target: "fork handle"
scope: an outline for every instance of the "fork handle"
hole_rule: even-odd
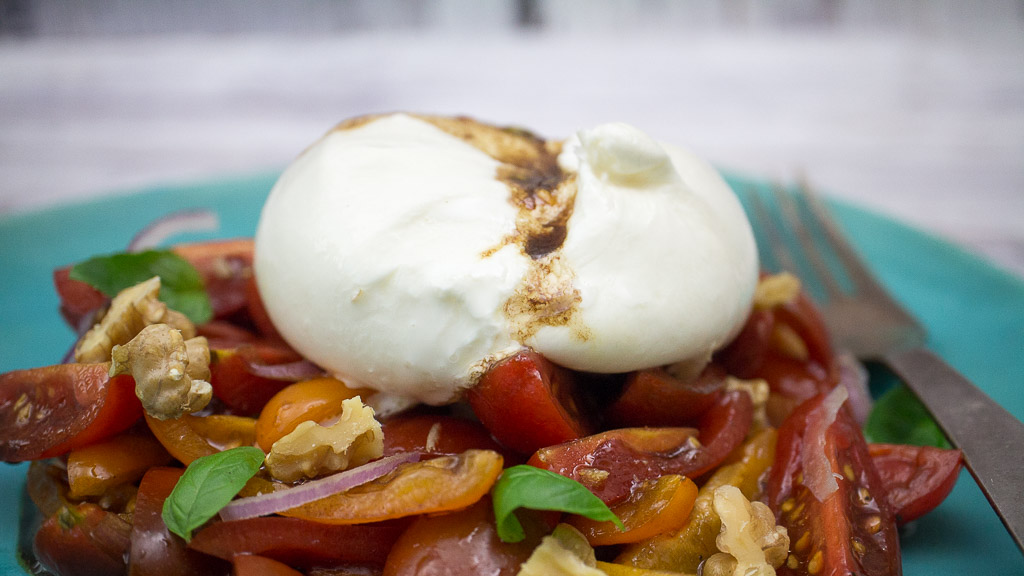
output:
[[[1021,482],[1024,477],[1024,460],[1019,453],[1024,446],[1024,424],[933,353],[922,347],[886,355],[885,362],[919,398],[954,445],[961,449],[966,466],[1000,518],[1018,547],[1024,552],[1024,500],[1021,493]]]

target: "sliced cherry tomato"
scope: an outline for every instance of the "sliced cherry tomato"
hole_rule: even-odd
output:
[[[71,498],[80,499],[102,495],[111,487],[134,482],[140,479],[149,468],[168,465],[173,457],[149,434],[129,434],[120,435],[105,441],[72,451],[68,454],[67,471]]]
[[[463,510],[441,515],[419,516],[402,535],[391,550],[384,568],[384,576],[475,576],[483,574],[494,576],[515,576],[541,540],[553,528],[531,511],[517,512],[526,536],[520,543],[502,543],[497,534],[491,499],[486,497],[475,504]]]
[[[726,373],[720,366],[711,363],[693,382],[685,382],[671,375],[663,369],[651,369],[632,372],[627,378],[622,394],[607,411],[609,423],[614,427],[645,426],[685,426],[694,424],[700,416],[714,404],[725,383]]]
[[[99,576],[125,574],[127,569],[125,558],[130,546],[131,525],[116,514],[105,511],[95,504],[85,503],[80,505],[62,508],[53,516],[45,520],[34,536],[33,549],[36,557],[49,571],[62,576]]]
[[[191,415],[184,415],[176,419],[160,420],[145,414],[145,420],[154,436],[174,458],[187,465],[198,458],[239,446],[251,446],[255,444],[256,419],[238,416],[224,415],[195,416]]]
[[[384,437],[384,457],[400,452],[417,452],[436,455],[449,455],[458,454],[471,449],[491,450],[502,454],[506,467],[511,462],[517,462],[521,457],[499,445],[480,423],[452,416],[428,414],[402,415],[385,420],[382,425]]]
[[[680,573],[675,571],[668,571],[645,569],[616,563],[597,561],[597,568],[607,576],[680,576]]]
[[[621,532],[613,522],[600,522],[579,516],[570,517],[569,523],[578,528],[592,546],[600,546],[636,542],[664,533],[680,529],[687,522],[695,501],[698,490],[692,480],[678,475],[668,475],[645,481],[625,500],[614,505],[610,508],[627,528]]]
[[[748,500],[757,500],[760,495],[760,481],[766,470],[773,464],[777,434],[774,428],[765,428],[753,435],[738,451],[734,452],[735,459],[717,468],[699,490],[688,523],[679,531],[664,533],[624,547],[614,562],[646,569],[666,570],[690,574],[698,573],[702,562],[717,551],[716,539],[721,531],[721,520],[713,506],[714,489],[724,485],[737,486]]]
[[[753,407],[749,395],[741,391],[725,392],[701,418],[698,432],[689,428],[634,428],[613,430],[539,450],[529,459],[529,464],[556,472],[579,481],[607,503],[617,502],[627,497],[640,482],[668,474],[696,477],[718,466],[743,440],[751,426]]]
[[[936,507],[946,498],[956,484],[962,465],[962,453],[955,449],[943,449],[927,446],[920,446],[885,444],[869,444],[869,452],[888,494],[888,500],[894,511],[899,524],[904,524],[922,516]]]
[[[227,350],[215,350],[211,356],[211,383],[214,395],[233,411],[242,415],[257,415],[266,403],[275,394],[293,382],[268,378],[254,374],[252,368],[253,364],[276,365],[300,361],[302,357],[289,347],[279,344],[260,343],[251,345],[243,345]]]
[[[791,543],[791,553],[779,575],[830,574],[899,575],[901,567],[896,523],[882,482],[874,466],[859,427],[846,407],[840,407],[833,423],[827,420],[826,395],[820,395],[803,403],[780,427],[775,462],[768,477],[767,499],[780,524],[787,528]],[[833,478],[838,487],[820,502],[808,485],[815,486],[819,493],[824,490],[825,482]],[[804,463],[821,462],[828,464],[818,472],[805,468]],[[811,436],[815,430],[822,430],[822,437]]]
[[[502,471],[502,457],[496,452],[484,450],[470,450],[460,455],[446,456],[404,465],[387,475],[347,491],[323,498],[306,505],[281,512],[283,516],[302,518],[324,523],[343,524],[360,524],[424,514],[430,514],[461,509],[474,503],[487,494]]]
[[[533,350],[524,350],[494,366],[481,378],[479,383],[468,391],[466,396],[475,414],[500,443],[518,452],[529,454],[542,447],[561,443],[587,435],[594,428],[580,410],[576,390],[575,375],[571,371],[553,364]]]
[[[738,335],[725,347],[715,354],[715,361],[725,367],[728,373],[736,377],[747,379],[755,377],[757,371],[763,363],[770,349],[770,336],[775,323],[775,313],[771,310],[753,310]]]
[[[269,558],[248,554],[239,554],[232,557],[233,576],[302,576],[302,573],[293,569],[285,564]]]
[[[135,394],[134,380],[128,375],[111,378],[107,375],[109,364],[65,364],[0,374],[0,460],[11,462],[40,459],[65,454],[70,451],[111,437],[127,429],[138,420],[142,413],[141,404]]]
[[[173,489],[184,471],[173,468],[154,468],[147,472],[140,483],[134,512],[129,559],[129,574],[133,576],[212,575],[226,574],[229,570],[227,563],[188,549],[183,539],[169,532],[162,518],[163,503]]]
[[[246,328],[235,323],[224,320],[212,320],[196,327],[198,335],[206,337],[210,350],[229,350],[244,345],[257,344],[260,340],[258,335]]]
[[[108,298],[103,294],[88,284],[70,278],[71,267],[67,266],[53,270],[53,280],[60,302],[60,311],[63,318],[73,330],[78,330],[86,317],[92,314],[108,302]]]
[[[246,289],[249,280],[252,276],[253,248],[253,240],[245,238],[196,243],[180,244],[173,247],[173,251],[191,263],[201,275],[216,318],[224,318],[245,310],[248,304]]]
[[[358,565],[382,566],[391,547],[408,524],[403,522],[392,522],[354,526],[348,525],[334,525],[293,518],[273,516],[231,521],[215,522],[197,532],[189,543],[189,549],[227,560],[242,554],[263,556],[302,570],[317,566]]]
[[[264,451],[269,453],[273,443],[293,431],[301,422],[309,420],[319,423],[342,414],[342,402],[360,394],[361,390],[348,388],[342,381],[332,378],[318,378],[289,384],[271,397],[262,408],[256,423],[256,439],[258,444]]]
[[[249,280],[246,287],[247,308],[249,317],[252,323],[263,336],[273,340],[283,340],[270,318],[261,298],[255,276],[252,276]]]

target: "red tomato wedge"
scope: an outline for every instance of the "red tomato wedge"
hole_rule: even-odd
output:
[[[392,546],[406,526],[405,522],[357,525],[330,525],[302,519],[272,516],[232,521],[216,522],[197,532],[188,545],[190,549],[228,560],[239,554],[251,554],[266,557],[299,569],[345,565],[363,565],[382,566]]]
[[[500,443],[515,451],[528,454],[538,449],[582,437],[591,432],[592,426],[578,407],[575,376],[571,371],[555,365],[533,350],[524,350],[494,366],[482,377],[479,383],[468,391],[466,396],[475,414]]]
[[[709,471],[720,464],[744,439],[752,422],[753,408],[749,395],[741,390],[724,393],[700,419],[698,431],[691,428],[631,428],[612,430],[539,450],[529,459],[529,464],[550,470],[579,481],[605,502],[611,504],[627,498],[641,482],[669,474],[694,477]]]
[[[650,369],[632,372],[628,375],[621,395],[608,409],[607,414],[610,424],[615,427],[642,426],[687,426],[692,424],[715,403],[725,383],[726,373],[720,366],[711,363],[693,382],[687,382],[677,379],[663,369]]]
[[[294,382],[287,380],[272,379],[254,374],[252,367],[256,365],[278,365],[297,362],[303,358],[288,346],[266,343],[246,344],[228,350],[216,350],[211,355],[211,383],[214,395],[234,412],[243,415],[253,415],[258,413],[273,396]]]
[[[246,311],[248,304],[247,286],[252,275],[253,249],[253,241],[248,238],[197,243],[181,244],[172,247],[173,251],[191,263],[201,275],[216,318],[222,318]]]
[[[475,576],[483,574],[491,576],[515,576],[543,537],[552,529],[536,514],[528,510],[517,513],[524,527],[525,539],[517,543],[502,542],[498,537],[490,498],[485,498],[468,508],[447,514],[418,517],[396,542],[389,555],[383,571],[384,576],[442,575],[449,576]]]
[[[33,548],[36,558],[51,571],[62,576],[113,576],[125,574],[127,569],[125,558],[130,546],[131,525],[119,516],[90,503],[85,503],[78,506],[63,508],[44,522],[35,534]]]
[[[497,443],[486,429],[478,422],[452,416],[435,414],[423,414],[419,415],[400,415],[386,420],[382,425],[384,436],[384,457],[401,452],[417,452],[434,455],[455,455],[472,449],[489,450],[500,453],[504,458],[506,467],[521,458]]]
[[[876,470],[861,432],[846,406],[835,407],[838,411],[830,422],[829,402],[835,398],[820,394],[802,404],[780,426],[775,459],[768,479],[767,490],[768,503],[781,525],[787,528],[791,543],[789,559],[777,572],[782,575],[844,576],[848,574],[897,576],[902,572],[895,518],[889,505],[884,485]],[[830,479],[836,483],[834,491],[825,489]],[[820,501],[813,491],[827,495]]]
[[[939,505],[951,492],[959,476],[963,461],[960,450],[920,446],[885,444],[870,444],[868,448],[873,462],[879,473],[888,494],[888,500],[894,511],[899,524],[904,524],[922,516]]]
[[[71,267],[63,267],[53,270],[53,282],[60,301],[60,313],[69,326],[76,330],[80,328],[84,318],[91,314],[106,303],[108,299],[105,295],[88,284],[70,278]]]
[[[176,468],[152,468],[143,478],[140,484],[134,512],[129,563],[129,574],[135,576],[168,576],[185,574],[196,575],[215,575],[228,573],[227,564],[215,558],[201,554],[187,548],[183,539],[169,532],[161,516],[164,501],[171,492],[184,471]]]
[[[137,421],[142,414],[141,404],[135,394],[134,380],[126,375],[112,378],[108,376],[109,363],[97,364],[65,364],[0,374],[0,460],[11,462],[41,459],[65,454],[70,451],[111,437],[124,431]]]

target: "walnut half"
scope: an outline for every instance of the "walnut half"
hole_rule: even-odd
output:
[[[111,355],[110,376],[129,373],[135,378],[136,393],[147,413],[157,419],[172,419],[201,410],[208,404],[212,396],[209,365],[210,359],[209,348],[205,337],[194,337],[186,340],[181,331],[166,324],[152,324],[144,328],[126,344],[114,346]]]

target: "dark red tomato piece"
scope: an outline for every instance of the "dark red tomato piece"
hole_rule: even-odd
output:
[[[257,334],[237,324],[223,320],[213,320],[204,324],[197,326],[197,334],[207,338],[210,349],[232,349],[242,345],[252,344],[260,340]]]
[[[821,365],[826,365],[830,364],[834,355],[823,317],[818,309],[805,291],[801,290],[796,298],[792,301],[773,309],[775,316],[775,322],[787,325],[799,335],[807,347],[810,360]]]
[[[219,558],[230,559],[237,554],[250,554],[267,557],[302,570],[318,566],[359,565],[382,566],[392,546],[408,524],[407,522],[385,522],[372,524],[346,525],[326,524],[298,518],[272,516],[212,523],[195,534],[188,547]]]
[[[162,510],[164,501],[173,489],[184,470],[173,468],[152,468],[145,475],[140,483],[133,516],[133,524],[129,557],[129,574],[133,576],[168,576],[185,574],[196,575],[226,575],[230,569],[227,562],[201,554],[187,548],[183,539],[169,532],[162,518]]]
[[[497,537],[491,498],[485,498],[470,507],[460,511],[442,515],[418,517],[395,543],[384,567],[384,576],[514,576],[541,540],[551,529],[540,516],[527,511],[517,512],[527,537],[519,543],[504,543]]]
[[[71,327],[77,331],[82,327],[83,319],[91,315],[99,308],[107,303],[108,299],[105,295],[91,286],[83,282],[70,279],[71,266],[67,266],[53,270],[53,279],[55,288],[60,300],[60,311],[63,318]]]
[[[834,368],[826,367],[813,362],[807,362],[795,359],[775,351],[770,351],[754,376],[763,379],[769,384],[771,391],[767,407],[768,416],[771,423],[777,426],[801,403],[821,393],[826,393],[837,385],[838,375]]]
[[[691,428],[629,428],[613,430],[538,450],[527,463],[578,480],[605,502],[611,504],[627,498],[636,486],[648,480],[668,474],[696,477],[718,466],[743,441],[751,425],[753,408],[750,396],[743,391],[730,391],[723,394],[700,419],[698,431]]]
[[[260,343],[241,345],[233,349],[217,350],[211,355],[211,383],[214,395],[236,414],[245,415],[257,414],[270,398],[275,394],[293,382],[293,380],[282,380],[263,377],[254,373],[253,367],[261,365],[278,365],[301,361],[301,356],[290,348],[282,344]]]
[[[770,348],[770,336],[775,323],[775,316],[773,310],[753,310],[738,335],[725,347],[716,353],[714,360],[724,366],[728,373],[740,378],[753,378],[765,359]]]
[[[386,420],[382,425],[384,436],[384,457],[400,452],[408,452],[415,451],[427,454],[442,455],[460,454],[471,449],[493,450],[502,454],[505,459],[505,466],[511,465],[507,454],[513,458],[512,464],[519,458],[497,443],[487,430],[478,422],[447,415],[422,414],[397,416]]]
[[[270,318],[261,298],[255,276],[249,279],[246,287],[247,309],[249,317],[252,323],[256,328],[264,337],[275,340],[283,340]]]
[[[302,573],[292,568],[285,564],[269,558],[247,554],[236,555],[232,558],[233,576],[302,576]]]
[[[886,444],[869,444],[869,452],[888,494],[888,500],[895,513],[898,524],[903,524],[919,518],[939,505],[951,492],[959,476],[963,460],[960,450],[921,446]]]
[[[781,525],[787,528],[791,543],[790,557],[777,573],[781,575],[831,575],[898,576],[901,572],[899,545],[895,519],[882,481],[874,466],[859,427],[846,407],[841,405],[832,421],[829,408],[835,397],[820,395],[803,403],[785,421],[779,429],[775,460],[767,482],[768,503]],[[829,481],[835,482],[834,489],[828,487]],[[823,498],[818,499],[812,489]]]
[[[252,275],[253,241],[247,238],[175,245],[172,250],[191,263],[201,275],[216,318],[225,318],[246,310],[248,302],[246,288]]]
[[[70,451],[111,437],[127,429],[142,416],[142,408],[134,390],[134,380],[128,375],[111,378],[107,375],[109,364],[65,364],[10,372],[0,375],[0,460],[11,462],[41,459],[65,454]]]
[[[130,546],[131,525],[116,514],[110,513],[91,503],[85,503],[80,505],[62,508],[53,516],[44,521],[34,537],[33,549],[37,560],[53,573],[63,576],[100,576],[125,574],[127,570],[125,559]]]
[[[614,427],[645,426],[684,426],[691,425],[716,402],[727,378],[724,369],[715,364],[709,364],[693,382],[686,382],[676,378],[663,369],[651,369],[632,372],[628,376],[621,395],[607,410],[608,421]]]
[[[500,443],[517,452],[529,454],[542,447],[561,443],[588,435],[593,427],[588,418],[580,409],[577,396],[575,374],[567,369],[557,366],[532,350],[524,350],[494,366],[481,378],[479,383],[468,391],[466,396],[475,414]]]

